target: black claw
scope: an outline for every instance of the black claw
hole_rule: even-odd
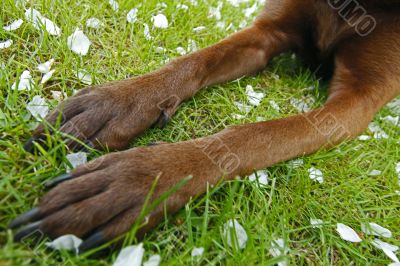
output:
[[[39,222],[32,223],[22,228],[19,231],[18,230],[14,236],[14,240],[15,242],[19,242],[24,239],[32,235],[36,232],[40,230],[39,228],[41,223],[41,221],[37,221]]]
[[[37,139],[37,137],[31,137],[24,145],[23,147],[25,151],[32,153],[30,152],[32,152],[34,147],[34,143]]]
[[[55,186],[61,183],[74,178],[71,174],[67,173],[59,176],[53,179],[48,181],[44,184],[46,188],[50,188]]]
[[[79,250],[78,253],[81,254],[89,250],[99,246],[103,244],[107,241],[103,233],[104,232],[97,232],[90,236],[79,246]]]
[[[162,109],[162,113],[160,115],[158,122],[158,124],[161,129],[165,127],[168,122],[170,118],[167,112],[163,110]]]
[[[32,221],[39,216],[40,210],[39,212],[39,208],[36,207],[25,213],[20,215],[11,222],[8,226],[8,228],[13,229],[14,229],[22,225]]]

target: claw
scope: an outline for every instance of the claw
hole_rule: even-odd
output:
[[[164,110],[162,110],[162,114],[161,112],[159,119],[158,120],[158,124],[161,129],[164,128],[170,119],[169,114]]]
[[[67,173],[59,176],[53,179],[48,181],[44,184],[46,188],[50,188],[55,186],[61,183],[74,178],[71,174]]]
[[[11,222],[8,226],[8,228],[13,229],[18,227],[31,221],[32,221],[39,216],[39,208],[36,207],[25,213],[20,215]]]
[[[87,238],[79,247],[79,249],[78,253],[81,254],[89,250],[99,246],[103,244],[107,241],[102,231],[99,232],[95,233]]]
[[[14,240],[15,242],[19,242],[25,238],[28,237],[37,231],[38,231],[41,223],[41,221],[37,221],[39,222],[32,223],[22,228],[18,231],[16,233],[14,236]]]
[[[30,153],[32,152],[34,147],[34,143],[37,139],[37,137],[31,137],[24,145],[23,147],[25,151],[26,151]]]

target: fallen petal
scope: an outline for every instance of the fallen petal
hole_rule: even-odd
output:
[[[371,139],[371,137],[367,135],[362,135],[357,138],[362,141],[366,141]]]
[[[187,53],[185,49],[182,47],[177,47],[176,51],[178,51],[176,52],[182,56],[186,54]]]
[[[117,2],[113,0],[109,0],[109,3],[112,9],[116,12],[119,10],[119,6],[118,2]]]
[[[143,24],[144,28],[144,36],[146,40],[150,40],[154,39],[150,34],[150,32],[148,24],[145,23]]]
[[[274,257],[278,257],[283,256],[287,254],[289,250],[285,243],[284,239],[281,238],[271,241],[271,248],[269,249],[269,253]],[[283,261],[279,262],[278,265],[281,266],[285,266],[286,264],[286,260],[284,257]]]
[[[95,29],[99,29],[105,24],[102,22],[97,18],[93,17],[94,18],[89,18],[86,22],[86,27]]]
[[[32,116],[39,120],[43,118],[47,115],[49,111],[49,107],[45,100],[41,96],[37,95],[35,96],[34,96],[32,100],[28,103],[26,107],[28,111],[32,114]]]
[[[367,175],[372,176],[378,176],[382,174],[382,171],[378,170],[373,170]]]
[[[371,242],[372,246],[373,245],[377,248],[383,250],[386,255],[395,262],[399,262],[399,260],[394,252],[397,252],[399,249],[399,247],[385,242],[378,239],[376,239]]]
[[[158,266],[160,264],[161,260],[161,259],[160,255],[157,254],[155,255],[150,256],[150,257],[147,261],[143,263],[143,266]]]
[[[249,176],[249,181],[252,182],[257,182],[255,183],[259,186],[264,186],[268,185],[268,172],[265,170],[262,170],[258,171]],[[258,179],[258,183],[257,181]]]
[[[45,245],[55,250],[72,250],[76,252],[77,253],[78,252],[78,248],[82,242],[82,239],[79,238],[74,235],[70,234],[66,235],[64,235],[50,242],[46,242]]]
[[[324,222],[323,220],[319,219],[315,219],[311,218],[310,221],[311,226],[312,224],[312,228],[321,228],[323,226]]]
[[[316,168],[312,167],[308,170],[310,178],[311,179],[317,181],[322,184],[324,181],[324,179],[322,171]]]
[[[227,240],[228,245],[231,247],[237,247],[237,246],[241,249],[245,248],[248,237],[246,232],[236,219],[232,219],[225,223],[224,226],[223,233],[225,237]]]
[[[202,247],[198,247],[200,248],[193,248],[192,253],[191,251],[191,256],[194,257],[198,257],[202,256],[204,252],[204,248]]]
[[[30,91],[32,87],[34,84],[34,80],[33,82],[32,77],[29,70],[25,70],[21,75],[19,79],[18,87],[18,91],[26,90]],[[12,86],[12,90],[15,90],[16,88],[16,81]]]
[[[270,100],[269,102],[272,108],[276,110],[278,113],[280,111],[280,107],[279,106],[274,100]]]
[[[398,99],[395,99],[387,104],[387,107],[394,113],[398,115],[400,115],[400,98],[396,98]]]
[[[338,223],[337,225],[337,229],[336,229],[342,239],[347,241],[357,243],[357,242],[361,242],[362,240],[356,232],[350,227],[341,223]]]
[[[143,256],[145,251],[141,242],[140,244],[123,248],[118,255],[116,260],[113,265],[114,266],[140,266],[142,262]]]
[[[92,80],[92,75],[84,70],[79,70],[76,75],[79,81],[87,85],[91,85],[93,81]]]
[[[363,223],[364,224],[361,224],[361,231],[368,235],[372,235],[384,237],[389,238],[393,237],[392,236],[392,232],[388,229],[381,226],[375,223],[371,223],[367,224]]]
[[[377,139],[385,139],[389,138],[389,137],[386,132],[381,129],[381,128],[377,123],[373,122],[369,124],[368,129],[374,134],[374,138]]]
[[[67,42],[69,49],[73,51],[75,53],[79,55],[86,55],[88,52],[91,43],[87,36],[81,30],[77,29],[76,29],[74,33],[68,37]]]
[[[293,168],[298,168],[304,165],[304,160],[300,158],[301,159],[298,159],[292,160],[288,162],[289,166],[291,166]]]
[[[76,152],[78,153],[74,153],[68,154],[66,155],[66,159],[68,160],[72,167],[72,170],[80,165],[85,164],[87,161],[87,154],[84,152]]]
[[[207,28],[204,26],[200,26],[193,28],[193,31],[197,33],[198,33],[205,30]]]
[[[5,49],[10,47],[13,43],[14,42],[10,39],[3,42],[0,42],[0,49]]]
[[[20,28],[24,21],[21,19],[19,19],[14,21],[8,25],[3,27],[4,30],[7,31],[13,31],[19,28]]]
[[[44,74],[48,73],[51,69],[52,64],[54,63],[54,59],[51,59],[49,60],[44,63],[38,65],[37,68],[39,71],[40,72]]]
[[[47,82],[47,81],[51,79],[52,76],[55,71],[56,70],[51,70],[51,71],[43,75],[41,82],[41,84],[43,84]]]
[[[52,98],[60,102],[61,101],[66,99],[67,98],[67,94],[64,92],[51,90]]]
[[[261,102],[265,95],[264,93],[259,93],[255,92],[252,86],[251,85],[247,85],[246,88],[246,94],[249,101],[251,105],[256,106],[258,106]]]
[[[159,14],[157,15],[152,17],[152,21],[155,28],[159,28],[163,29],[168,28],[168,21],[165,15],[163,14]]]
[[[137,19],[138,9],[136,8],[134,8],[130,10],[127,14],[127,20],[128,22],[133,24],[134,23],[138,20]]]

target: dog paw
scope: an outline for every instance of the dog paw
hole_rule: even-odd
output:
[[[31,151],[34,147],[33,142],[42,142],[45,138],[46,128],[51,132],[51,127],[60,126],[58,129],[63,135],[66,145],[72,149],[78,149],[82,148],[80,141],[91,147],[98,148],[107,147],[113,150],[119,150],[128,146],[129,141],[150,127],[154,124],[158,124],[163,127],[175,111],[181,100],[176,96],[171,96],[163,93],[162,84],[156,80],[149,80],[149,78],[138,78],[136,79],[117,81],[102,85],[84,89],[75,95],[63,102],[45,118],[46,122],[42,124],[34,131],[33,136],[25,145],[26,151]]]
[[[192,197],[203,193],[208,183],[217,183],[222,174],[218,167],[211,161],[193,141],[136,148],[127,151],[108,154],[77,168],[69,174],[65,174],[50,181],[45,185],[54,187],[40,202],[39,206],[20,216],[10,223],[9,227],[13,229],[19,228],[15,235],[15,240],[21,240],[38,230],[51,238],[55,238],[67,234],[73,234],[84,239],[80,247],[80,252],[96,247],[129,231],[135,221],[143,225],[138,232],[139,237],[162,220],[164,216],[165,207],[169,214],[177,211]],[[183,181],[188,180],[160,204],[149,212],[146,219],[139,220],[147,198],[151,205]]]

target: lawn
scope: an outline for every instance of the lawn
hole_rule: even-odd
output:
[[[19,214],[33,207],[45,192],[44,182],[56,175],[65,172],[68,162],[66,155],[72,153],[61,143],[58,135],[48,140],[48,147],[33,154],[24,151],[23,144],[30,136],[37,123],[26,107],[34,96],[41,96],[52,109],[58,104],[60,92],[69,96],[85,86],[86,81],[77,77],[78,72],[85,72],[94,84],[141,75],[157,68],[185,51],[206,47],[239,29],[253,20],[256,13],[251,14],[251,7],[262,8],[261,1],[249,0],[235,6],[229,1],[203,0],[164,1],[165,5],[154,0],[142,1],[117,0],[120,9],[114,10],[108,1],[50,0],[25,1],[3,0],[0,4],[0,43],[12,39],[11,47],[0,49],[0,243],[0,265],[112,265],[120,250],[100,259],[92,259],[65,251],[59,252],[46,249],[44,243],[13,243],[11,230],[7,230],[7,224]],[[154,254],[161,255],[161,265],[271,265],[286,260],[289,265],[387,265],[393,261],[371,242],[376,238],[361,231],[361,223],[377,223],[393,232],[392,237],[378,238],[393,245],[400,245],[400,170],[395,167],[400,161],[400,142],[399,125],[388,122],[388,116],[399,116],[398,109],[386,107],[373,119],[387,135],[386,139],[368,130],[364,132],[365,138],[349,141],[334,149],[302,158],[302,163],[285,162],[264,170],[268,173],[268,184],[260,185],[246,177],[210,188],[207,194],[189,203],[176,215],[162,223],[143,239],[144,261]],[[304,68],[295,56],[289,53],[274,59],[266,70],[254,77],[243,78],[223,85],[205,88],[191,100],[183,104],[165,129],[153,128],[132,142],[132,147],[159,141],[175,142],[212,134],[228,126],[290,116],[298,113],[293,99],[306,100],[311,108],[321,106],[326,98],[326,84],[322,83],[308,70]],[[53,36],[26,21],[24,3],[55,23],[61,30],[60,36]],[[243,226],[248,238],[243,249],[232,247],[225,236],[223,227],[231,219],[235,219]],[[79,27],[91,42],[89,52],[83,56],[72,53],[67,44],[67,39]],[[246,89],[248,85],[266,94],[260,105],[243,114],[237,107],[236,102],[247,103]],[[341,238],[336,229],[338,222],[354,229],[363,241],[352,243]],[[13,90],[12,86],[25,70],[29,70],[34,84],[30,90]],[[54,58],[52,78],[40,85],[42,74],[37,69],[37,65]],[[170,23],[166,29],[154,28],[151,17],[163,13]],[[282,256],[272,257],[271,248],[277,239],[283,239],[285,247]],[[321,171],[324,179],[322,183],[311,179],[309,171],[312,167]],[[24,23],[14,31],[3,30],[3,26],[22,18]],[[94,16],[102,22],[99,29],[87,28],[86,21]],[[133,7],[138,9],[136,23],[127,22],[127,14]],[[202,256],[192,257],[191,253],[194,247],[205,249]],[[88,159],[100,156],[104,151],[92,151],[88,153]],[[312,226],[309,219],[322,219],[323,225]],[[144,23],[149,25],[151,38],[144,33]],[[139,244],[135,241],[126,244]]]

